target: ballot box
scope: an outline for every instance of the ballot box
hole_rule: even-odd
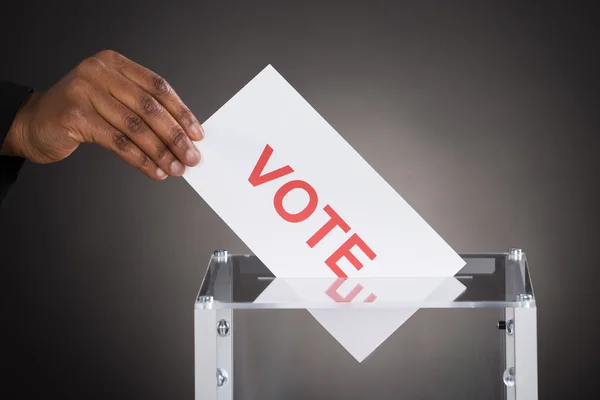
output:
[[[537,367],[536,304],[525,252],[519,249],[510,249],[506,252],[486,254],[460,254],[467,264],[455,276],[447,278],[370,278],[358,280],[331,278],[276,278],[255,255],[233,255],[224,250],[216,251],[212,256],[195,303],[195,400],[248,400],[363,399],[367,400],[402,399],[492,399],[537,400]],[[372,345],[374,339],[381,341],[375,348],[361,346]]]

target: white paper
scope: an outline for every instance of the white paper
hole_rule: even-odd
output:
[[[273,67],[268,66],[202,125],[207,136],[199,145],[203,159],[197,167],[187,169],[183,177],[277,277],[450,277],[466,264],[450,247],[402,198],[294,89]],[[363,354],[365,349],[353,353],[351,341],[345,340],[336,328],[341,326],[338,318],[328,314],[313,314],[352,354]],[[344,220],[311,247],[306,242],[331,219],[332,211]],[[372,350],[381,342],[380,337],[362,337],[361,343],[372,342]],[[284,172],[294,171],[264,183],[272,174],[282,167]],[[344,254],[338,262],[325,263],[334,254]],[[267,162],[261,172],[256,168],[261,158]],[[401,324],[406,317],[394,319],[393,326]],[[363,325],[360,317],[352,323],[357,327]],[[354,243],[340,252],[344,243]],[[354,256],[354,265],[347,261]],[[364,135],[376,135],[373,131]]]

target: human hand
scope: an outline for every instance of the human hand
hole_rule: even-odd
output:
[[[19,110],[5,139],[0,154],[22,157],[36,163],[48,163],[60,161],[70,155],[82,143],[96,143],[114,152],[131,165],[139,169],[150,178],[163,181],[168,175],[175,177],[181,176],[185,169],[184,165],[193,166],[200,162],[200,153],[192,141],[202,140],[204,134],[199,122],[166,81],[155,73],[137,64],[116,52],[107,49],[83,61],[47,91],[32,93]]]

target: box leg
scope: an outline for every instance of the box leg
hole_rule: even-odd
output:
[[[195,351],[194,355],[195,361],[195,400],[217,400],[217,351],[216,340],[217,336],[216,321],[216,310],[210,308],[210,305],[205,305],[206,308],[195,308],[194,313]]]
[[[538,379],[537,356],[537,312],[536,308],[514,308],[514,318],[515,330],[514,328],[515,346],[516,400],[538,400]]]
[[[514,325],[514,308],[507,308],[505,314],[506,325],[504,335],[505,359],[503,379],[505,386],[505,400],[516,400],[515,380],[515,348]]]
[[[229,309],[221,309],[217,311],[217,336],[216,340],[217,354],[217,395],[218,400],[234,400],[234,388],[233,351],[233,336],[234,332],[233,319],[233,310]]]

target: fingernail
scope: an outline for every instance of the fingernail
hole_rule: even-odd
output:
[[[190,148],[186,151],[185,156],[187,162],[193,165],[197,164],[200,160],[200,154],[198,150],[194,147],[195,148]]]
[[[156,173],[159,179],[164,179],[168,176],[167,175],[162,169],[158,168],[157,167]]]
[[[201,123],[195,122],[191,125],[190,129],[192,134],[196,140],[201,140],[204,136],[204,132],[200,124]]]
[[[184,170],[185,167],[178,161],[176,160],[172,162],[170,166],[172,174],[173,174],[178,176],[183,174]]]

